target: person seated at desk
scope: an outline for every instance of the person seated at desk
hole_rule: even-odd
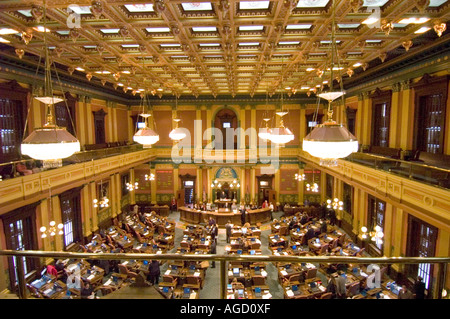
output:
[[[302,225],[305,225],[308,221],[308,216],[306,212],[303,212],[302,216],[300,220],[300,224]]]
[[[297,224],[298,225],[297,221],[297,217],[295,216],[294,216],[289,223],[289,230],[291,230],[295,228],[296,228]]]
[[[266,208],[270,206],[269,205],[267,201],[268,200],[265,200],[262,205],[262,208]]]
[[[305,235],[305,238],[307,242],[311,239],[315,237],[315,232],[311,226],[309,224],[307,227],[307,231]]]
[[[327,220],[322,220],[321,218],[320,223],[320,232],[323,233],[327,233],[328,225],[326,221]]]
[[[412,292],[407,289],[406,285],[402,285],[402,289],[399,291],[398,295],[398,299],[414,299],[414,294],[413,296]]]
[[[84,283],[83,281],[82,286],[80,293],[81,299],[91,299],[95,298],[95,295],[93,295],[93,291],[94,291],[93,287],[91,286],[89,282]]]
[[[66,282],[67,288],[68,290],[77,295],[79,295],[81,290],[81,287],[80,276],[76,274],[75,270],[73,270],[67,278]]]

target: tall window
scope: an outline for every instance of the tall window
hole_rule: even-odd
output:
[[[76,100],[68,93],[64,96],[66,96],[66,103],[65,101],[55,104],[55,120],[57,125],[61,127],[65,127],[71,134],[75,135],[74,127],[75,123],[75,106]],[[66,104],[67,101],[67,106]]]
[[[389,139],[390,117],[391,91],[384,92],[377,89],[374,94],[371,95],[373,112],[372,117],[372,145],[377,146],[385,147],[389,147]]]
[[[25,121],[26,117],[27,91],[21,87],[17,82],[11,80],[11,82],[0,84],[0,162],[7,162],[17,160],[20,158],[20,145],[23,139]]]
[[[355,135],[356,121],[356,109],[353,109],[349,107],[346,108],[347,124],[347,129],[354,135]]]
[[[62,222],[64,226],[64,245],[66,248],[70,245],[75,242],[80,242],[82,239],[81,220],[80,199],[80,195],[79,190],[72,190],[61,194],[60,199],[61,210],[62,216]]]
[[[432,77],[425,75],[418,83],[414,85],[415,95],[415,136],[414,140],[416,149],[422,152],[435,153],[443,153],[444,139],[444,127],[446,115],[445,113],[447,99],[448,81],[447,77]]]
[[[353,196],[354,188],[350,185],[346,183],[343,183],[343,209],[348,213],[353,216],[352,205],[353,200]]]
[[[382,232],[384,232],[384,224],[386,207],[386,203],[372,196],[369,196],[368,219],[368,227],[367,225],[369,231],[373,231],[377,225],[380,227]],[[372,242],[375,248],[375,254],[382,255],[383,249],[383,242]]]
[[[438,231],[437,228],[430,225],[410,215],[408,225],[409,225],[408,234],[408,243],[407,252],[410,257],[434,257]],[[409,266],[409,275],[415,279],[418,276],[422,277],[427,290],[430,290],[433,268],[432,264],[414,264]]]
[[[6,248],[9,250],[33,250],[37,249],[35,215],[36,205],[31,205],[13,211],[7,214],[3,217],[3,221],[6,244]],[[10,287],[11,291],[15,291],[17,286],[18,276],[17,266],[15,258],[9,256],[8,260],[10,280],[11,278]],[[38,261],[32,257],[23,258],[23,267],[25,276],[38,267]]]
[[[100,111],[94,112],[93,111],[94,117],[95,138],[95,143],[98,144],[103,144],[106,142],[105,133],[105,117],[107,113],[102,109],[98,110]]]

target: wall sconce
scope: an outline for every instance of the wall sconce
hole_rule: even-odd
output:
[[[61,223],[56,226],[56,222],[55,221],[51,221],[48,229],[44,226],[43,225],[40,229],[41,234],[42,232],[41,238],[46,238],[49,234],[52,238],[53,237],[57,234],[59,235],[63,235],[64,234],[63,229],[64,225]]]
[[[133,183],[135,184],[130,183],[126,183],[126,186],[129,191],[133,191],[138,189],[138,187],[139,183],[137,182]]]
[[[317,183],[313,183],[313,185],[312,185],[308,183],[307,182],[306,187],[307,191],[314,192],[318,193],[317,192],[319,191],[319,187]]]

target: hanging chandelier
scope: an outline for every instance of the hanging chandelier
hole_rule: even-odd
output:
[[[289,129],[284,126],[283,117],[288,113],[286,112],[277,112],[276,114],[281,117],[280,118],[280,126],[275,128],[271,129],[271,133],[269,138],[271,142],[275,143],[276,144],[284,144],[289,142],[293,140],[294,139],[294,135],[293,134]]]
[[[143,145],[144,148],[149,148],[154,144],[159,141],[159,135],[152,129],[148,126],[148,120],[151,116],[150,112],[149,114],[144,112],[145,104],[146,100],[147,102],[147,94],[144,93],[144,96],[142,100],[142,110],[143,112],[139,115],[144,118],[144,127],[139,129],[134,135],[133,137],[133,141]]]
[[[179,128],[179,122],[182,120],[178,118],[173,119],[173,120],[176,124],[175,128],[169,133],[169,137],[173,140],[178,142],[179,141],[180,141],[186,137],[186,134],[183,128]],[[175,110],[177,110],[177,101],[178,97],[176,93],[175,96],[175,100],[176,98],[175,106]]]
[[[266,117],[262,120],[265,121],[265,127],[259,129],[259,131],[258,136],[263,140],[270,140],[270,137],[272,132],[269,126],[269,124],[270,118]],[[265,114],[263,115],[267,115],[268,97],[268,92],[266,92],[266,107]]]
[[[281,111],[275,113],[280,117],[280,123],[279,127],[273,128],[271,131],[270,136],[269,138],[272,143],[279,144],[285,144],[293,140],[294,139],[294,135],[289,129],[284,126],[283,116],[284,117],[289,112],[283,111],[283,91],[281,91]],[[282,69],[281,84],[281,88],[283,88],[283,66],[284,64],[282,60]]]
[[[327,208],[333,208],[335,210],[343,210],[343,201],[341,201],[337,198],[334,198],[333,202],[331,199],[328,199],[327,202]]]
[[[300,181],[304,181],[306,178],[305,174],[298,174],[296,173],[294,177],[295,180]]]
[[[383,243],[382,237],[383,239],[384,235],[384,234],[381,227],[377,225],[378,226],[375,226],[374,230],[369,232],[366,226],[362,226],[361,229],[362,233],[361,238],[364,240],[368,240],[370,237],[370,240],[374,242],[378,245]]]
[[[152,173],[148,174],[147,173],[144,177],[146,181],[151,181],[155,180],[155,175]]]
[[[331,56],[330,77],[330,81],[327,90],[317,96],[328,101],[327,120],[322,124],[318,124],[303,140],[303,150],[315,157],[320,158],[320,165],[337,166],[337,159],[347,157],[352,153],[358,151],[358,142],[355,136],[348,131],[345,127],[332,119],[333,111],[332,102],[341,97],[344,98],[344,93],[342,79],[339,81],[341,90],[333,91],[333,72],[335,69],[335,57],[337,60],[337,70],[341,69],[339,63],[335,35],[335,1],[333,1],[332,6]]]
[[[51,221],[49,224],[49,227],[47,228],[44,226],[43,225],[40,229],[41,234],[41,238],[46,238],[49,234],[52,238],[53,237],[57,234],[59,235],[63,235],[64,233],[63,229],[64,225],[61,223],[57,225],[55,221]]]
[[[101,180],[100,185],[100,195],[101,199],[99,201],[97,198],[93,200],[94,208],[99,208],[97,207],[104,208],[109,207],[109,200],[107,196],[107,189],[104,189],[103,187],[103,183]]]
[[[62,159],[70,156],[76,152],[80,152],[80,144],[76,137],[67,131],[65,127],[60,127],[56,125],[54,114],[54,105],[65,100],[54,96],[53,92],[51,74],[51,67],[52,63],[50,61],[47,43],[47,32],[44,32],[45,73],[44,80],[44,96],[38,96],[34,98],[46,105],[46,122],[43,127],[37,128],[26,137],[22,142],[21,147],[21,151],[23,155],[27,155],[34,159],[46,161],[58,161],[58,166],[62,166]],[[46,26],[46,7],[44,2],[44,29]]]

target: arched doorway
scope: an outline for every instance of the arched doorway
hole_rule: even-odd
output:
[[[220,136],[215,136],[214,143],[216,149],[237,149],[237,134],[233,134],[238,127],[238,119],[236,114],[233,109],[228,108],[224,108],[217,113],[214,119],[214,127],[220,130],[222,135],[220,140]]]

